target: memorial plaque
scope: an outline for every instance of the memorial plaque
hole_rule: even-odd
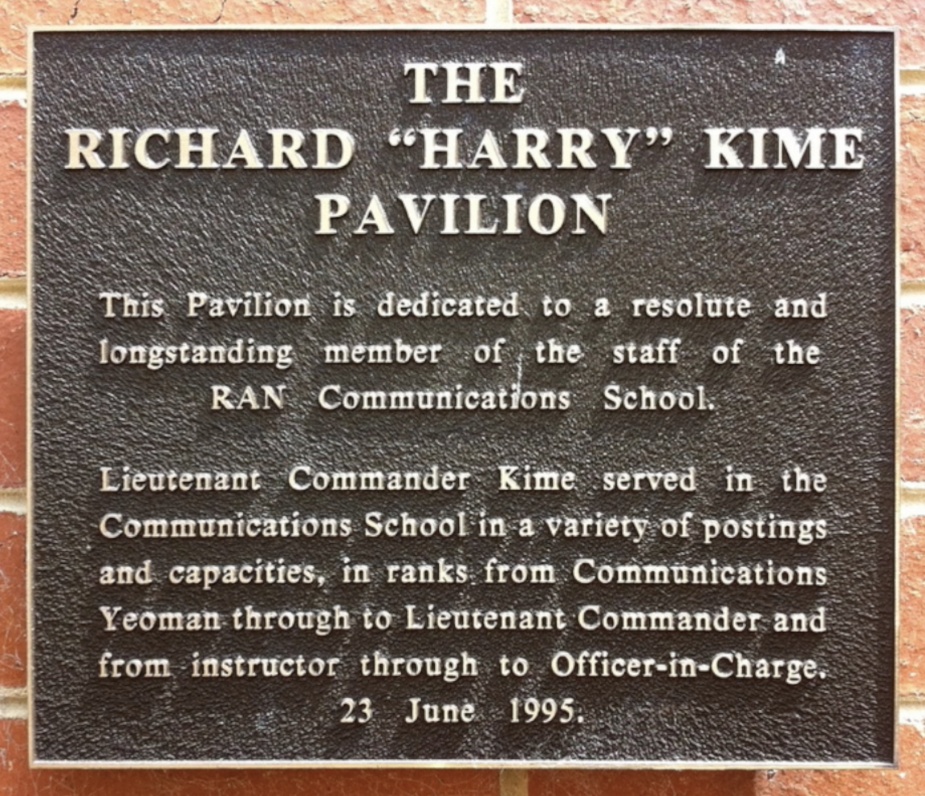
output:
[[[33,32],[31,75],[31,595],[33,759],[38,764],[570,765],[888,765],[894,760],[895,492],[895,33],[883,30],[533,29],[46,30]]]

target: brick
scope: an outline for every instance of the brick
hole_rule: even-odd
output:
[[[732,24],[829,26],[844,25],[871,25],[894,26],[900,28],[900,62],[905,68],[925,64],[925,13],[920,0],[762,0],[585,0],[581,2],[563,3],[556,0],[513,0],[515,20],[526,23],[602,23],[628,25],[685,24],[715,25]]]
[[[379,769],[342,771],[328,770],[117,770],[112,771],[75,769],[55,770],[29,770],[27,759],[27,729],[25,721],[0,720],[0,794],[12,796],[61,796],[77,794],[93,794],[97,796],[163,796],[252,796],[258,794],[296,796],[423,796],[497,796],[499,776],[496,771],[447,770],[383,770]]]
[[[901,477],[908,481],[925,481],[925,307],[914,310],[904,310],[901,314],[900,410],[902,434],[901,447]]]
[[[539,771],[530,774],[529,796],[631,796],[740,796],[752,796],[755,771],[651,771]]]
[[[0,516],[0,687],[14,688],[26,686],[27,635],[26,630],[26,550],[26,530],[25,517],[2,512]]]
[[[897,770],[851,771],[784,771],[761,773],[756,777],[754,791],[748,791],[749,796],[846,796],[921,796],[925,791],[925,727],[901,726],[899,736],[900,766]]]
[[[0,5],[0,71],[24,72],[26,64],[26,30],[28,25],[104,25],[265,24],[414,23],[477,23],[485,20],[484,0],[419,0],[411,4],[395,0],[329,0],[325,2],[280,2],[276,0],[136,0],[116,3],[110,0],[5,0]]]
[[[899,651],[900,693],[904,696],[925,696],[925,517],[919,517],[902,522],[900,542],[901,555],[900,616],[900,646]]]
[[[21,488],[25,485],[26,469],[26,316],[24,311],[14,310],[0,310],[0,489]]]
[[[921,796],[925,791],[925,727],[901,726],[899,735],[900,749],[900,768],[896,770],[790,771],[689,771],[685,772],[601,771],[549,771],[535,772],[530,775],[529,796],[589,796],[629,794],[633,796],[776,796]]]
[[[904,96],[901,101],[900,130],[901,149],[900,154],[900,259],[902,277],[910,279],[925,279],[925,96]]]
[[[0,103],[0,277],[21,276],[25,273],[26,258],[26,115],[24,106],[16,102]]]

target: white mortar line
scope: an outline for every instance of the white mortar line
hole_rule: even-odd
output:
[[[513,0],[486,0],[485,17],[486,24],[493,25],[499,25],[510,24],[514,22],[513,7]]]
[[[2,283],[5,280],[0,280],[0,310],[24,310],[28,308],[28,302],[26,290],[25,280],[14,280],[17,282],[22,282],[21,286],[17,285],[12,288]]]
[[[904,700],[900,702],[899,711],[899,721],[900,725],[910,726],[916,729],[920,736],[925,737],[925,703],[908,701]]]
[[[900,290],[899,305],[901,309],[917,309],[925,307],[925,280],[908,280],[901,282]]]
[[[28,700],[26,688],[10,688],[0,687],[0,719],[7,720],[26,720],[28,717]]]
[[[25,108],[27,97],[27,83],[25,75],[19,74],[0,74],[0,105],[9,104],[17,104]]]
[[[26,492],[23,488],[22,490],[0,490],[0,513],[10,513],[23,516],[27,514],[27,501]]]
[[[20,74],[4,75],[0,74],[0,104],[18,104],[25,107],[27,100],[27,83],[26,76]],[[486,0],[485,22],[490,25],[508,25],[514,23],[513,0]],[[900,70],[900,94],[908,96],[920,96],[925,95],[925,69],[906,68]]]
[[[900,505],[899,507],[900,519],[905,519],[916,517],[925,516],[925,483],[917,482],[905,482],[901,484],[900,493]]]
[[[27,76],[23,73],[0,73],[0,98],[10,95],[16,101],[26,101],[27,89]],[[899,73],[901,91],[905,94],[920,94],[925,93],[925,68],[907,67],[900,67]],[[513,0],[486,0],[486,12],[485,23],[490,24],[509,24],[514,21],[513,6]]]

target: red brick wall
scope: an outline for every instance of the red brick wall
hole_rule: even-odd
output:
[[[925,67],[925,3],[921,0],[570,0],[315,0],[27,0],[0,0],[0,794],[171,794],[187,796],[210,794],[357,794],[414,796],[418,794],[528,796],[591,796],[601,794],[640,796],[884,796],[925,794],[925,501]],[[902,342],[901,393],[903,498],[900,675],[900,768],[895,771],[857,772],[620,772],[374,771],[29,771],[27,763],[25,601],[25,315],[27,302],[25,287],[25,65],[26,32],[28,25],[97,24],[202,24],[213,23],[588,23],[633,24],[693,23],[882,24],[900,27],[903,96],[901,110],[901,206]]]

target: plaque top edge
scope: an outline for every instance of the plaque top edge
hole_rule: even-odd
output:
[[[28,25],[27,30],[30,35],[52,33],[80,34],[105,32],[124,33],[183,33],[220,32],[224,33],[253,32],[401,32],[514,32],[521,33],[552,32],[584,32],[588,33],[625,32],[629,33],[720,32],[766,33],[771,32],[820,33],[876,33],[900,35],[901,25],[859,25],[745,24],[691,24],[627,25],[615,23],[588,24],[584,23],[556,23],[527,24],[513,23],[461,23],[427,24],[404,23],[390,24],[304,24],[300,23],[219,25],[213,24],[170,25],[89,25],[77,27],[69,25]]]

